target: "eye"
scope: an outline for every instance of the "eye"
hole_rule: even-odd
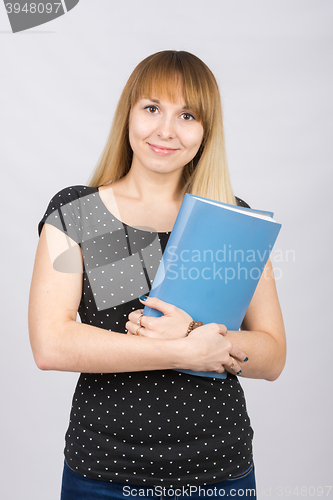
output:
[[[144,108],[145,109],[150,113],[153,114],[157,114],[155,113],[159,111],[158,110],[157,106],[153,105],[149,105]]]
[[[187,112],[183,112],[185,113],[181,113],[183,114],[181,115],[184,121],[188,121],[195,120],[195,117],[191,114]]]

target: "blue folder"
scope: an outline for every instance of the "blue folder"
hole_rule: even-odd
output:
[[[158,298],[184,310],[196,321],[201,321],[205,324],[213,322],[226,325],[228,330],[239,330],[244,317],[261,275],[282,225],[273,220],[273,213],[230,205],[186,193],[153,283],[149,296]],[[184,369],[180,371],[199,376],[225,378],[227,373],[207,372],[196,372]],[[143,315],[159,317],[163,315],[160,311],[145,306]]]

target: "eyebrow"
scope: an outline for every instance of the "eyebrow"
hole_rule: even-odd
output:
[[[160,101],[156,99],[152,99],[147,97],[142,98],[145,99],[152,101],[151,102],[157,103],[155,104],[160,104]],[[184,110],[189,109],[186,105],[182,108]]]

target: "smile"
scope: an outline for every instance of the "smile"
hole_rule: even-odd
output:
[[[169,155],[179,150],[177,149],[169,148],[161,146],[148,143],[148,145],[152,151],[159,155],[160,155],[164,156]]]

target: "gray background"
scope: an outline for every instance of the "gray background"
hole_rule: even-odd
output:
[[[202,58],[217,76],[223,99],[228,157],[235,193],[256,208],[273,210],[283,226],[273,257],[288,339],[288,358],[285,370],[276,382],[244,380],[248,407],[255,432],[254,447],[259,499],[288,497],[288,488],[316,487],[332,485],[332,357],[331,284],[332,210],[330,205],[332,112],[332,34],[333,2],[322,0],[171,0],[164,2],[149,0],[114,2],[107,0],[81,0],[74,10],[56,20],[26,32],[12,34],[5,10],[0,4],[0,114],[2,180],[1,199],[2,233],[1,256],[2,281],[1,390],[1,498],[8,500],[51,500],[58,499],[63,458],[63,446],[76,374],[39,371],[34,364],[28,340],[27,319],[28,295],[37,240],[37,225],[51,197],[64,186],[86,183],[105,142],[117,100],[130,72],[139,61],[151,53],[165,49],[189,50]],[[303,489],[303,496],[310,498],[313,491]],[[296,498],[296,490],[289,497]]]

